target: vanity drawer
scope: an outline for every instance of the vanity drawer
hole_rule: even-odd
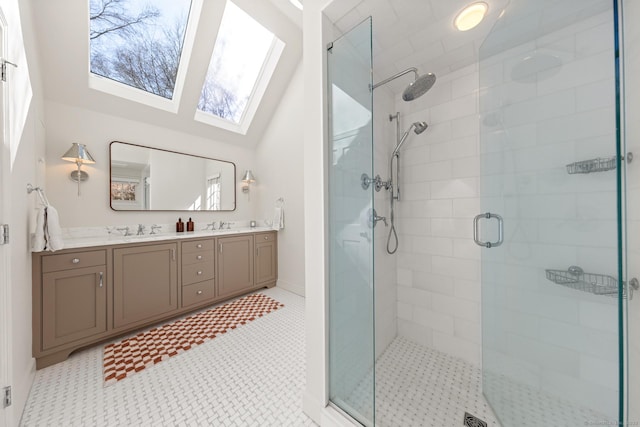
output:
[[[199,263],[208,263],[213,264],[214,255],[213,251],[200,251],[202,252],[186,253],[182,253],[182,265],[184,266]]]
[[[182,282],[183,286],[214,278],[214,265],[212,261],[207,263],[199,263],[191,265],[184,266],[182,269]]]
[[[264,233],[256,234],[255,238],[255,242],[258,243],[260,242],[275,241],[276,237],[276,233],[274,232],[267,232],[269,233]]]
[[[106,265],[106,251],[103,250],[95,251],[79,252],[56,255],[47,255],[42,257],[42,268],[44,273],[79,268],[103,265]]]
[[[213,251],[214,247],[214,239],[208,239],[206,240],[199,240],[186,242],[182,242],[182,250],[183,254],[207,251]]]
[[[185,307],[196,304],[205,302],[215,297],[215,282],[213,279],[182,287],[182,306]]]

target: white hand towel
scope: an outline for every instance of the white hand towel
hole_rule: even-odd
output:
[[[45,238],[45,230],[44,226],[45,222],[45,207],[41,207],[38,211],[36,219],[36,225],[32,249],[35,252],[39,252],[44,250],[46,245]]]
[[[59,216],[57,210],[52,206],[50,205],[46,207],[45,224],[45,237],[47,241],[46,249],[50,251],[56,251],[64,248],[64,242],[62,236],[62,230],[59,223]]]
[[[275,207],[275,208],[272,227],[273,230],[279,230],[284,229],[284,212],[283,207]]]

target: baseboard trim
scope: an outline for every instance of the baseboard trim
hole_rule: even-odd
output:
[[[305,295],[305,288],[304,283],[300,284],[298,283],[294,283],[279,279],[278,280],[276,286],[283,289],[294,293],[300,296],[304,297]]]

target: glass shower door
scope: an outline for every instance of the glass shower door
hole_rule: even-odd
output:
[[[640,152],[640,90],[640,26],[636,25],[640,18],[640,2],[633,0],[620,1],[622,13],[622,56],[624,67],[624,86],[623,105],[624,131],[623,135],[624,149],[627,159],[631,158],[628,153],[635,154],[636,160],[626,164],[623,178],[625,183],[626,207],[625,229],[626,241],[625,278],[628,284],[629,297],[626,301],[627,329],[626,333],[627,345],[627,365],[626,386],[627,417],[628,425],[640,425],[640,290],[638,290],[638,279],[640,279],[640,170],[637,157]]]
[[[328,239],[329,261],[329,395],[331,402],[365,425],[374,426],[374,363],[373,222],[373,189],[369,181],[373,170],[372,87],[372,72],[371,19],[369,18],[331,44],[327,52],[330,138],[328,158],[329,212],[329,234]]]
[[[483,392],[503,426],[574,426],[618,423],[620,406],[620,358],[619,301],[622,293],[619,268],[617,158],[616,82],[613,2],[606,0],[512,0],[481,47],[479,64],[480,100],[481,214],[477,219],[477,241],[485,246],[482,251],[482,312]]]

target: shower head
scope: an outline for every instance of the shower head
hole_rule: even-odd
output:
[[[402,97],[404,101],[411,101],[425,94],[434,84],[436,80],[436,76],[432,73],[428,73],[420,76],[416,74],[416,78],[414,82],[410,83],[404,91]]]
[[[404,101],[411,101],[425,94],[434,84],[436,80],[436,76],[432,73],[428,73],[424,75],[419,75],[417,68],[413,67],[407,69],[371,86],[372,90],[380,86],[388,83],[406,74],[413,72],[415,76],[414,81],[407,86],[403,93],[402,97]]]
[[[417,136],[427,129],[428,125],[426,122],[422,121],[423,122],[414,122],[401,137],[398,143],[394,149],[392,153],[392,157],[398,155],[399,155],[399,150],[406,140],[412,128]]]
[[[422,121],[423,122],[416,122],[411,125],[414,127],[414,132],[418,135],[425,131],[427,129],[428,125],[426,122]]]

